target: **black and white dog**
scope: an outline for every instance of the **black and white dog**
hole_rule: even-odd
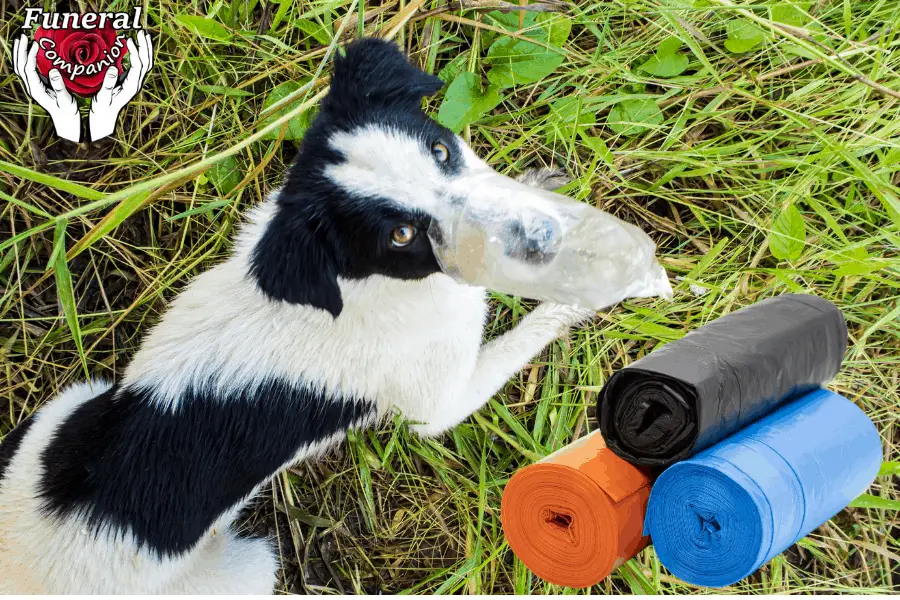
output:
[[[332,446],[351,428],[362,427],[397,409],[424,435],[435,435],[460,423],[480,407],[549,343],[594,313],[546,302],[524,317],[514,329],[486,344],[481,343],[487,313],[486,290],[457,283],[441,272],[427,235],[434,213],[473,194],[467,180],[475,173],[483,180],[487,166],[456,136],[425,116],[421,100],[442,88],[442,81],[413,67],[393,44],[366,38],[347,46],[345,56],[336,59],[330,90],[283,185],[255,209],[237,239],[230,259],[194,279],[172,303],[164,318],[148,335],[118,383],[79,384],[67,389],[7,435],[0,447],[0,593],[272,593],[278,564],[270,540],[239,536],[234,527],[239,511],[280,469]],[[477,193],[490,193],[482,182]]]

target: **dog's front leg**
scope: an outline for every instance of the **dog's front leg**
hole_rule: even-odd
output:
[[[472,375],[461,396],[453,398],[434,406],[433,412],[426,421],[413,427],[416,432],[424,436],[436,435],[458,424],[483,406],[514,374],[518,372],[549,343],[567,333],[570,328],[586,321],[595,315],[595,311],[552,303],[543,303],[523,318],[515,328],[481,347]]]

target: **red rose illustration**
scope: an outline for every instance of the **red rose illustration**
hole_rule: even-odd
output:
[[[87,97],[93,96],[100,90],[104,78],[110,66],[116,66],[120,74],[122,73],[122,60],[128,51],[125,42],[125,37],[118,38],[118,32],[112,27],[106,26],[101,29],[45,29],[41,27],[35,32],[34,39],[40,46],[37,56],[37,69],[46,78],[52,69],[58,69],[63,78],[66,88],[72,93]]]

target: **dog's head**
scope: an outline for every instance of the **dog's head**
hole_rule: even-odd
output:
[[[404,279],[421,279],[441,270],[429,240],[441,216],[466,201],[467,189],[484,189],[485,176],[506,178],[490,170],[459,137],[423,114],[422,100],[442,89],[442,81],[415,68],[392,42],[374,39],[363,39],[346,46],[345,55],[336,57],[330,90],[304,138],[300,152],[277,199],[277,209],[252,253],[251,272],[263,292],[272,299],[318,307],[338,317],[343,306],[338,279],[360,279],[375,275]],[[467,186],[468,179],[480,177],[478,186]]]

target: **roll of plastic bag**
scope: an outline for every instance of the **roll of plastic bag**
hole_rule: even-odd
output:
[[[609,447],[626,460],[646,466],[663,467],[685,458],[707,447],[775,409],[789,398],[816,389],[833,378],[839,372],[847,342],[847,327],[841,311],[828,301],[812,295],[786,294],[764,300],[713,321],[660,348],[613,374],[599,394],[598,413],[602,433]]]
[[[646,474],[623,460],[607,449],[599,432],[595,432],[516,472],[504,490],[501,503],[501,518],[504,534],[512,550],[527,567],[542,579],[558,585],[582,588],[598,583],[647,545],[647,538],[643,536],[644,516],[650,492],[650,482]]]
[[[727,586],[746,577],[839,512],[873,483],[883,459],[879,433],[863,411],[844,397],[823,389],[807,394],[703,452],[664,471],[652,487],[645,525],[661,563],[675,576],[691,584],[713,587]]]
[[[487,169],[465,177],[464,187],[451,193],[461,201],[439,219],[438,227],[429,227],[429,237],[442,271],[460,281],[513,295],[600,310],[627,298],[671,296],[672,290],[665,272],[655,257],[655,243],[640,229],[596,208],[555,193],[528,186]]]

